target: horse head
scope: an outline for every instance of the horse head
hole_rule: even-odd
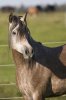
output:
[[[27,12],[24,16],[18,16],[11,14],[9,16],[9,43],[11,48],[17,51],[22,54],[23,54],[24,58],[27,59],[32,58],[33,54],[33,49],[31,45],[29,43],[27,37],[26,39],[27,35],[28,33],[29,35],[29,30],[27,26],[27,21],[26,20],[27,16]]]

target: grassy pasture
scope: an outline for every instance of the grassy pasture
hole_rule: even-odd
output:
[[[31,32],[31,34],[34,39],[43,43],[46,43],[44,44],[51,47],[54,46],[54,47],[59,45],[64,44],[66,43],[65,40],[66,42],[66,29],[65,16],[64,12],[57,12],[55,13],[47,13],[39,14],[38,16],[34,16],[32,17],[28,15],[27,22],[28,20],[28,25]],[[16,67],[14,66],[0,66],[0,83],[11,83],[16,81],[15,77],[16,71]],[[9,14],[8,13],[4,14],[6,13],[1,13],[0,11],[0,45],[4,44],[8,44],[8,16]],[[13,63],[13,61],[11,52],[8,47],[0,47],[0,65],[14,64]],[[18,96],[22,95],[17,90],[16,86],[0,86],[0,97],[5,97]],[[66,100],[66,97],[60,97],[58,98],[53,98],[52,99],[50,98],[46,100],[58,100],[58,99],[62,100]],[[48,44],[45,42],[55,42],[53,41],[61,42],[59,41],[63,42],[65,43],[57,44]],[[22,15],[21,13],[20,15]],[[13,98],[12,100],[14,100]],[[18,100],[20,100],[19,98]]]

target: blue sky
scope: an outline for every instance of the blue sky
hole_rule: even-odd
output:
[[[0,0],[0,6],[9,5],[13,5],[14,7],[14,5],[18,6],[23,4],[27,6],[31,5],[42,4],[42,5],[45,4],[43,5],[48,4],[55,4],[53,3],[61,4],[66,3],[66,0]]]

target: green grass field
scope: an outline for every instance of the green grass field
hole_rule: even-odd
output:
[[[29,28],[31,32],[31,34],[34,39],[43,43],[45,43],[46,46],[50,46],[50,47],[54,46],[58,46],[62,44],[65,44],[66,42],[66,29],[65,16],[64,12],[58,12],[54,13],[44,13],[40,14],[37,16],[29,16],[29,14],[27,20]],[[16,77],[15,73],[16,75],[16,67],[14,66],[0,66],[0,84],[4,83],[8,84],[6,83],[11,83],[16,82],[15,75]],[[0,11],[0,45],[7,44],[8,44],[8,15],[10,14],[6,13],[1,13]],[[6,47],[0,47],[0,65],[14,64],[13,63],[12,57],[11,50],[9,50],[8,46]],[[0,97],[8,97],[21,96],[21,95],[16,87],[17,86],[0,86]],[[52,98],[52,99],[50,98],[46,100],[66,100],[66,97],[60,97],[56,98]],[[65,42],[63,43],[58,43],[60,44],[55,43],[51,44],[52,43],[47,44],[47,42],[56,42],[54,41],[59,42]],[[13,100],[15,99],[10,99]],[[19,98],[18,100],[20,100]]]

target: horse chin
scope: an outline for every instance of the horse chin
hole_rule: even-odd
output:
[[[27,60],[31,57],[28,56],[24,56],[24,59]]]
[[[24,59],[28,60],[32,58],[32,56],[23,55],[24,57]]]
[[[24,59],[28,60],[31,59],[32,59],[33,55],[34,54],[29,55],[23,54]]]

